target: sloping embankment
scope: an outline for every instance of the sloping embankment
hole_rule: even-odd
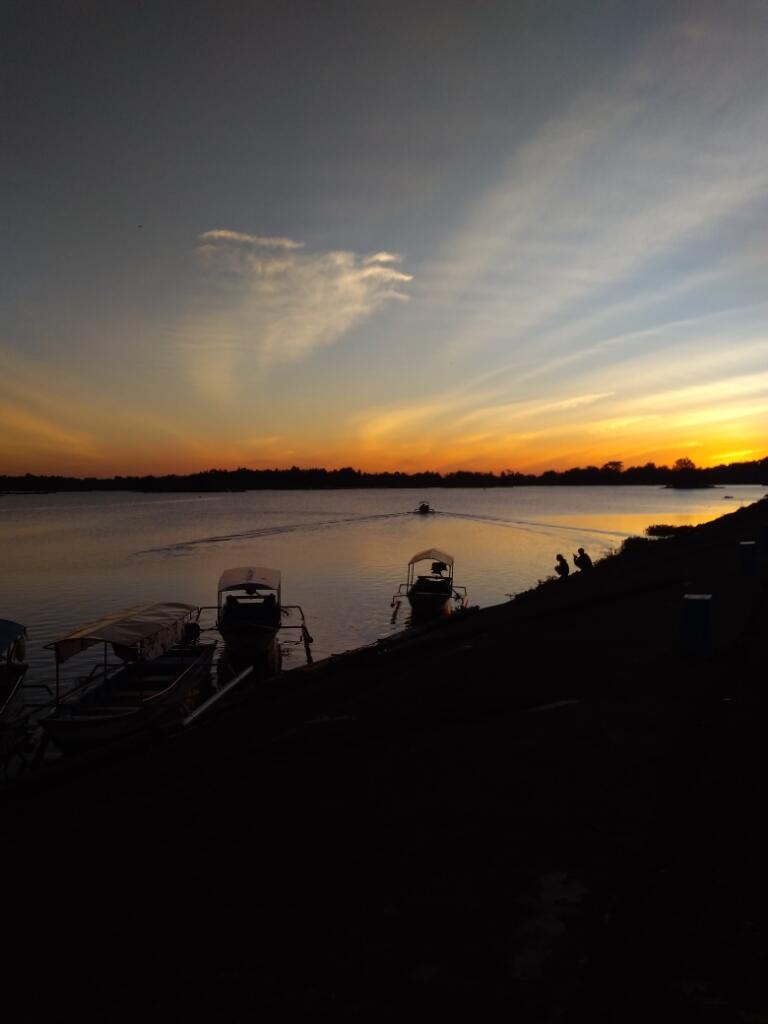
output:
[[[3,795],[5,914],[16,943],[2,970],[9,1020],[162,1019],[184,1014],[222,1019],[389,1020],[406,1007],[428,1016],[536,1020],[755,1020],[768,1009],[760,967],[768,939],[768,886],[762,877],[768,849],[763,742],[768,716],[763,696],[767,501],[669,540],[639,545],[596,566],[591,576],[553,582],[508,603],[283,677],[170,743],[60,772]],[[713,630],[710,657],[691,657],[680,642],[683,594],[712,594]],[[758,572],[744,571],[741,540],[761,542]]]

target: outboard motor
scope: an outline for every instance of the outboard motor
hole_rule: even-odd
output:
[[[201,629],[199,623],[195,622],[188,622],[184,624],[183,643],[186,645],[192,646],[198,643],[201,635]]]

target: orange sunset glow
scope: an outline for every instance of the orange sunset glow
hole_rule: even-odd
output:
[[[52,44],[16,74],[8,151],[19,193],[8,217],[4,318],[0,342],[6,386],[0,400],[0,472],[85,475],[184,473],[214,467],[354,466],[363,470],[546,470],[621,460],[626,466],[689,457],[702,466],[765,456],[768,397],[764,217],[768,193],[768,74],[758,25],[709,7],[693,16],[672,4],[653,15],[594,11],[594,19],[527,22],[523,13],[484,18],[481,10],[461,8],[461,33],[417,19],[380,36],[360,22],[360,63],[322,21],[297,33],[290,50],[307,76],[285,79],[276,56],[254,66],[247,41],[257,28],[246,13],[226,47],[199,27],[157,62],[150,52],[137,72],[138,91],[117,71],[120,43],[74,33],[72,45],[83,59],[73,64]],[[58,160],[39,153],[38,137],[49,137]]]

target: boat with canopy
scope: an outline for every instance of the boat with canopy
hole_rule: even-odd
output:
[[[99,745],[181,719],[211,684],[210,676],[215,643],[199,644],[199,607],[177,602],[167,602],[125,609],[79,628],[45,645],[55,653],[56,684],[54,709],[39,723],[62,751],[78,750]],[[103,650],[102,658],[63,695],[61,686],[61,666],[70,659],[99,644]]]
[[[298,630],[298,638],[282,640],[289,647],[303,642],[308,663],[312,661],[309,649],[312,639],[307,629],[303,611],[299,605],[283,605],[282,600],[282,581],[280,570],[261,566],[246,566],[227,569],[221,574],[217,589],[217,612],[216,627],[225,641],[226,649],[222,659],[229,671],[239,670],[249,666],[273,673],[279,670],[281,663],[281,630],[293,637]]]
[[[276,648],[282,618],[281,603],[281,572],[272,568],[251,566],[228,569],[221,574],[218,584],[217,617],[216,626],[225,642],[228,655],[234,664],[241,665],[253,663]]]
[[[426,618],[447,614],[453,610],[453,606],[460,608],[465,607],[467,602],[466,588],[454,586],[454,560],[451,555],[436,548],[430,548],[416,553],[409,561],[406,582],[400,584],[397,592],[392,599],[393,606],[400,602],[403,596],[407,597],[414,617]],[[425,568],[424,563],[429,564],[429,569]]]

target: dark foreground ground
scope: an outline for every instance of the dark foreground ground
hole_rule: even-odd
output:
[[[71,763],[3,794],[3,1018],[12,1021],[320,1020],[389,1021],[397,1017],[534,1022],[768,1022],[768,698],[765,666],[768,501],[671,539],[643,544],[597,565],[591,577],[554,581],[518,599],[270,682],[178,738],[105,760]],[[686,650],[682,622],[684,593],[712,593],[714,644],[707,657]],[[741,540],[760,544],[758,572],[742,566]]]

